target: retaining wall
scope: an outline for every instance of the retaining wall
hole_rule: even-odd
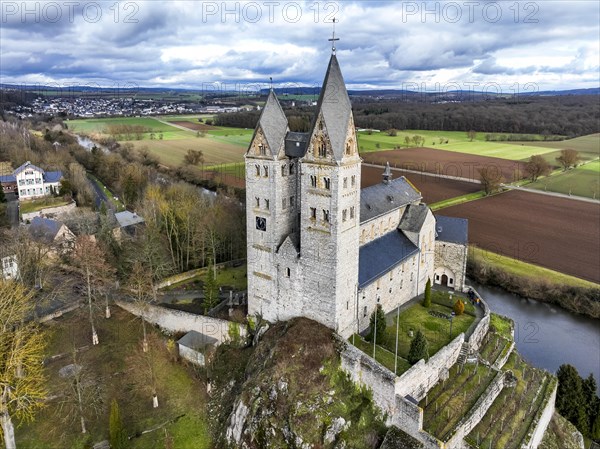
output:
[[[58,216],[69,212],[76,209],[76,205],[75,200],[66,205],[41,209],[37,211],[22,214],[22,222],[30,221],[34,218],[38,216],[44,216],[51,215]]]
[[[234,327],[237,327],[237,332],[241,338],[245,339],[247,335],[246,327],[238,323],[207,316],[198,315],[178,310],[170,309],[152,305],[147,305],[143,314],[145,320],[150,323],[157,325],[166,331],[171,332],[188,332],[193,330],[216,339],[218,344],[232,340],[231,334],[235,333]],[[116,304],[125,310],[137,316],[142,316],[142,307],[136,303],[117,300]]]
[[[491,318],[491,312],[487,304],[479,293],[474,289],[473,289],[476,295],[480,300],[479,305],[482,309],[484,315],[473,331],[468,337],[469,350],[473,352],[477,351],[480,347],[485,336],[488,332]],[[473,287],[467,286],[466,289],[467,290]]]
[[[554,413],[558,382],[557,382],[556,378],[551,378],[549,386],[551,389],[550,393],[545,395],[546,397],[532,423],[529,431],[522,444],[522,449],[537,449],[542,440],[551,419]]]
[[[206,272],[207,267],[203,267],[174,275],[164,279],[159,283],[157,285],[156,289],[161,289],[172,285],[181,282],[191,279]],[[229,267],[236,263],[245,262],[245,259],[239,259],[241,260],[230,261],[222,263],[215,265],[217,269],[221,269]]]
[[[423,398],[432,387],[440,381],[447,378],[449,370],[456,362],[459,356],[464,340],[464,334],[461,333],[451,342],[440,350],[426,362],[422,360],[417,363],[395,380],[395,392],[402,397],[409,395],[419,401]]]

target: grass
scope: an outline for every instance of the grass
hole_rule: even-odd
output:
[[[404,358],[408,357],[412,339],[409,335],[409,331],[413,331],[414,336],[419,328],[424,334],[428,341],[429,356],[431,357],[461,333],[466,332],[475,319],[473,315],[465,313],[459,316],[454,317],[452,324],[452,335],[450,335],[450,320],[431,316],[428,311],[435,311],[450,316],[452,308],[434,302],[428,310],[420,304],[416,304],[401,312],[399,318],[398,347],[398,355]],[[388,325],[382,346],[395,354],[397,314],[393,313],[387,316]],[[467,301],[467,307],[471,305]]]
[[[530,145],[548,148],[559,149],[568,149],[566,148],[574,149],[582,153],[590,153],[598,157],[600,156],[600,133],[596,133],[562,141],[524,142],[513,142],[514,145],[521,145],[521,143],[525,143],[526,145]]]
[[[411,366],[407,360],[401,357],[397,357],[397,366],[395,366],[395,357],[393,353],[379,345],[375,345],[375,360],[393,372],[396,368],[396,375],[399,376],[408,370]],[[373,356],[373,343],[364,340],[360,335],[356,334],[349,338],[349,342],[371,357]]]
[[[23,200],[19,202],[20,213],[23,214],[34,212],[45,208],[63,206],[69,204],[70,201],[66,201],[61,197],[46,197],[42,198],[33,200]]]
[[[502,316],[491,312],[490,319],[490,327],[493,327],[497,333],[507,339],[513,339],[512,333],[513,323],[511,319]]]
[[[229,287],[235,290],[240,291],[247,289],[247,267],[245,264],[239,267],[232,267],[220,269],[217,272],[217,276],[216,281],[219,286]],[[206,269],[202,269],[197,275],[190,279],[173,284],[164,290],[190,290],[201,289],[206,275]]]
[[[488,361],[492,365],[499,359],[501,355],[505,355],[511,345],[512,339],[508,339],[502,336],[501,334],[489,332],[484,338],[483,343],[479,351],[482,358]]]
[[[535,182],[526,185],[526,187],[541,190],[598,199],[600,198],[600,161],[596,160],[567,171],[562,171],[556,174],[542,178]]]
[[[450,370],[449,378],[436,384],[429,392],[419,405],[424,409],[423,420],[423,428],[428,432],[443,441],[447,439],[458,423],[473,406],[496,376],[496,372],[482,364],[476,365],[460,365],[456,364]]]
[[[148,326],[150,349],[146,355],[140,350],[141,324],[138,319],[118,308],[113,306],[113,316],[109,320],[97,316],[95,320],[100,340],[100,346],[90,346],[90,334],[89,319],[85,309],[78,310],[48,324],[52,328],[49,340],[48,355],[65,354],[47,364],[48,388],[50,396],[47,406],[36,418],[34,422],[23,425],[17,432],[18,447],[51,449],[74,448],[86,448],[97,442],[108,438],[108,417],[111,399],[117,398],[127,434],[131,436],[184,415],[183,418],[164,426],[174,440],[174,447],[207,449],[211,447],[210,436],[207,428],[205,408],[205,389],[192,368],[177,362],[166,346],[167,338],[152,326]],[[82,436],[77,416],[69,417],[68,408],[61,408],[60,403],[70,396],[64,396],[69,390],[68,381],[58,375],[59,369],[73,362],[69,354],[73,347],[88,347],[79,352],[77,363],[84,368],[84,385],[94,385],[94,396],[99,400],[97,414],[87,405],[85,412],[88,436]],[[160,429],[131,440],[128,447],[135,449],[164,449],[164,430]],[[152,378],[159,398],[159,409],[153,409],[151,405]],[[147,367],[153,366],[153,377]]]
[[[490,265],[495,266],[511,274],[527,278],[543,279],[552,284],[563,284],[577,287],[592,288],[599,288],[598,284],[536,265],[484,250],[473,245],[469,246],[469,257],[483,259],[484,262]]]
[[[106,186],[97,178],[88,172],[88,176],[92,181],[95,184],[103,191],[109,200],[109,201],[114,208],[116,212],[124,211],[125,207],[122,202],[118,200]]]
[[[397,136],[389,136],[385,133],[374,133],[370,135],[366,132],[358,132],[358,143],[360,152],[366,152],[386,150],[405,147],[414,147],[412,143],[406,145],[405,136],[411,137],[417,135],[425,137],[424,147],[442,150],[513,160],[520,160],[528,158],[534,154],[541,154],[553,152],[554,148],[548,148],[523,144],[515,145],[509,143],[489,142],[485,141],[485,133],[478,133],[474,140],[470,141],[466,132],[450,131],[405,130],[407,131],[398,131]],[[440,144],[440,138],[449,142]]]
[[[434,203],[430,205],[431,210],[434,211],[447,207],[453,206],[486,197],[485,192],[483,191],[475,192],[444,200]]]

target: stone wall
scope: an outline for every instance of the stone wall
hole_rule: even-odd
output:
[[[467,246],[453,243],[436,240],[435,245],[435,277],[431,280],[438,285],[441,281],[441,277],[444,273],[450,277],[453,275],[455,280],[452,286],[458,291],[462,291],[465,282],[465,278],[467,254]]]
[[[537,449],[542,440],[549,423],[554,413],[558,382],[553,376],[551,379],[546,392],[546,396],[532,423],[529,431],[522,444],[522,449]]]
[[[34,218],[38,216],[53,216],[57,217],[61,215],[72,211],[76,209],[76,205],[75,200],[66,205],[41,209],[33,212],[22,214],[22,221],[25,222],[30,221]]]
[[[476,295],[480,300],[479,305],[483,311],[484,316],[483,317],[468,337],[468,341],[469,349],[474,352],[478,350],[482,343],[484,338],[488,332],[491,318],[491,312],[486,302],[477,291],[473,289]],[[465,290],[473,287],[465,286]]]
[[[464,446],[463,440],[480,421],[503,389],[505,376],[503,372],[498,372],[494,379],[467,414],[456,426],[454,432],[446,442],[444,448],[447,449],[462,449]]]
[[[461,333],[451,342],[440,350],[426,362],[423,359],[413,366],[395,381],[396,386],[395,392],[402,397],[409,395],[419,401],[424,397],[431,388],[441,380],[447,378],[449,370],[456,362],[459,356],[464,340],[464,334]]]
[[[231,340],[232,326],[237,327],[241,338],[247,338],[247,331],[245,326],[229,321],[206,316],[198,315],[178,310],[169,309],[152,305],[147,305],[144,313],[144,317],[147,322],[157,325],[167,332],[182,332],[186,333],[193,330],[216,339],[219,344]],[[117,305],[127,311],[137,316],[142,316],[142,307],[132,302],[120,301],[116,301]]]
[[[161,289],[193,278],[206,272],[207,267],[191,270],[183,273],[179,273],[168,277],[164,279],[159,283],[157,284],[156,288]],[[235,263],[241,263],[245,262],[245,259],[238,259],[240,260],[226,262],[222,263],[216,265],[217,269],[221,269],[226,268],[231,266]]]

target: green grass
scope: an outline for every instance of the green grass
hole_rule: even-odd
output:
[[[207,134],[212,137],[217,141],[236,145],[241,146],[247,149],[249,145],[254,132],[254,129],[242,128],[236,128],[220,127],[219,129],[213,130],[208,130]]]
[[[469,250],[469,257],[477,258],[490,265],[498,267],[511,274],[527,278],[544,279],[552,284],[564,284],[578,287],[591,288],[599,288],[598,284],[532,264],[501,255],[485,250],[478,248],[474,245],[470,245]]]
[[[393,353],[379,345],[375,345],[375,360],[393,372],[396,367],[396,375],[399,376],[409,369],[411,366],[407,360],[399,356],[397,358],[397,368],[394,361],[395,357]],[[363,339],[360,335],[357,334],[350,337],[348,341],[369,356],[373,358],[373,343]]]
[[[109,201],[114,208],[116,212],[124,211],[125,207],[122,202],[118,200],[106,186],[97,178],[93,175],[88,173],[88,177],[103,191],[109,200]]]
[[[562,171],[547,177],[542,178],[535,182],[526,185],[526,187],[535,189],[598,199],[600,198],[600,161],[594,161],[567,171]]]
[[[548,148],[559,149],[574,149],[582,153],[589,153],[598,157],[600,156],[600,134],[596,133],[562,141],[525,142],[514,142],[511,144],[518,145],[524,144]]]
[[[66,201],[61,197],[48,197],[32,200],[23,200],[19,202],[20,213],[23,214],[34,212],[45,208],[63,206],[69,204],[70,201]]]
[[[48,390],[52,398],[34,421],[19,428],[16,435],[18,448],[62,449],[67,448],[89,448],[94,443],[108,438],[108,417],[111,399],[117,398],[127,434],[131,436],[184,415],[182,419],[164,426],[175,441],[174,447],[207,449],[212,447],[206,422],[205,401],[205,385],[200,382],[194,369],[175,360],[166,347],[167,338],[152,326],[148,326],[150,349],[146,355],[139,349],[142,333],[140,320],[117,307],[112,306],[113,317],[108,320],[97,314],[95,319],[101,345],[91,347],[89,319],[83,308],[49,324],[51,331],[47,355],[67,354],[47,364]],[[66,409],[59,408],[62,396],[69,388],[66,380],[59,377],[57,370],[73,362],[70,353],[73,346],[80,348],[87,345],[87,349],[79,352],[78,364],[84,367],[86,384],[96,384],[99,393],[94,393],[101,403],[96,414],[89,406],[85,409],[88,438],[81,435],[78,417],[65,421]],[[136,449],[164,449],[164,429],[159,430],[131,440],[129,447]],[[156,410],[151,407],[151,376],[148,370],[147,360],[151,360],[160,407]]]
[[[420,304],[416,304],[401,312],[399,319],[398,346],[398,355],[404,358],[408,357],[412,339],[409,335],[409,331],[413,331],[413,337],[419,329],[423,332],[428,341],[429,356],[431,357],[461,333],[466,332],[475,319],[473,315],[465,313],[454,318],[452,324],[452,335],[450,335],[450,320],[429,315],[429,311],[436,311],[451,316],[452,308],[432,302],[431,308],[427,309]],[[390,314],[386,317],[388,325],[382,346],[395,354],[397,318],[397,314]]]
[[[491,313],[490,318],[490,327],[494,327],[497,333],[501,335],[507,339],[513,339],[512,333],[513,323],[510,319],[494,313]]]
[[[483,191],[475,192],[444,200],[434,203],[430,205],[431,210],[434,211],[447,207],[453,206],[486,197],[485,192]]]
[[[220,286],[230,287],[239,291],[247,289],[247,267],[245,264],[239,267],[224,268],[217,271],[217,284]],[[173,284],[164,289],[167,290],[179,290],[181,289],[188,290],[202,289],[202,284],[206,276],[206,269],[201,269],[197,275],[190,279]]]
[[[404,137],[418,135],[425,137],[424,147],[436,149],[490,157],[494,157],[511,160],[520,160],[528,158],[532,155],[553,152],[555,149],[523,144],[515,145],[507,143],[491,142],[485,141],[485,133],[478,133],[475,139],[471,143],[466,132],[411,130],[398,131],[397,136],[391,137],[384,132],[369,134],[365,132],[358,132],[358,143],[360,152],[366,152],[388,150],[400,147],[413,147],[412,143],[406,145]],[[439,143],[440,138],[447,139],[448,143]]]

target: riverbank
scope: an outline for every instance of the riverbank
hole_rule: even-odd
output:
[[[600,318],[600,285],[520,261],[495,254],[470,246],[467,267],[467,276],[478,283],[483,285],[500,287],[509,292],[527,298],[559,306],[569,311],[596,319]]]

